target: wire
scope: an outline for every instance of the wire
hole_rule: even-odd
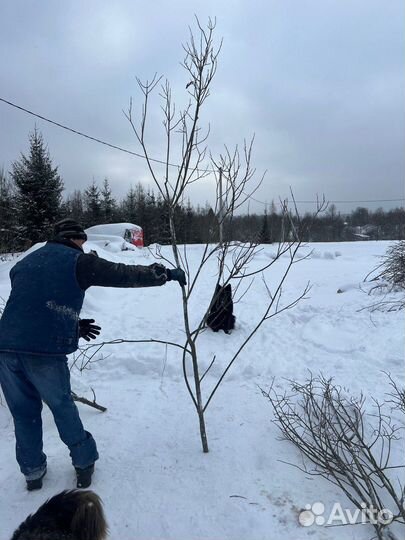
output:
[[[45,117],[41,115],[23,107],[5,99],[0,97],[0,101],[8,105],[56,126],[85,138],[106,146],[120,151],[147,160],[146,156],[107,142],[95,137],[86,134],[82,132]],[[405,201],[405,198],[401,198],[397,199],[360,200],[335,200],[327,201],[330,203],[365,203],[388,202],[398,202]],[[149,158],[149,161],[177,168],[178,169],[179,165],[168,163],[168,165],[165,161],[153,158]],[[262,201],[250,196],[249,199],[265,206],[269,204],[268,202]],[[309,204],[316,203],[319,202],[315,200],[309,201],[301,201],[297,200],[294,202],[301,204]],[[218,171],[213,169],[207,168],[205,169],[197,169],[198,172],[210,172],[214,173]]]
[[[398,202],[405,201],[405,198],[400,198],[396,199],[388,199],[366,200],[327,200],[328,203],[366,203],[389,202]],[[320,201],[314,200],[304,200],[300,201],[296,200],[295,203],[306,204],[317,203]],[[271,203],[259,200],[251,196],[250,199],[256,202],[266,206],[270,205]]]
[[[0,97],[0,101],[40,119],[73,133],[83,137],[94,141],[104,145],[143,159],[147,159],[144,155],[137,153],[113,144],[104,141],[100,139],[86,134],[45,117]],[[165,165],[166,165],[166,162],[158,159],[150,158],[148,160]],[[178,168],[178,165],[173,164],[169,163],[170,166]]]

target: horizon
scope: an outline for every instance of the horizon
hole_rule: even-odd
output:
[[[244,4],[238,1],[233,7],[199,0],[190,5],[181,1],[170,7],[160,0],[153,6],[136,6],[127,0],[113,3],[92,0],[86,5],[74,1],[66,11],[48,0],[34,6],[20,1],[5,0],[0,7],[1,20],[8,21],[0,38],[4,67],[0,74],[1,98],[79,131],[134,152],[141,151],[122,112],[133,95],[135,113],[138,119],[141,103],[134,75],[145,79],[155,72],[168,76],[178,105],[184,103],[186,80],[179,63],[183,58],[182,44],[188,40],[188,25],[195,29],[194,14],[205,24],[210,12],[216,15],[215,42],[224,41],[210,95],[201,117],[202,127],[211,126],[210,148],[216,156],[226,143],[230,148],[255,134],[253,161],[259,178],[267,170],[264,182],[250,201],[250,210],[258,212],[273,200],[289,198],[291,186],[302,213],[313,209],[315,204],[298,201],[312,201],[323,195],[346,213],[360,206],[374,210],[380,207],[386,209],[404,206],[405,78],[403,67],[405,38],[405,5],[399,0],[382,5],[378,0],[363,0],[320,3],[314,0],[298,5],[293,1]],[[53,163],[58,166],[68,192],[87,187],[94,178],[100,184],[106,176],[118,198],[139,181],[147,188],[152,185],[143,160],[84,139],[0,102],[0,119],[4,128],[0,133],[0,165],[7,171],[28,147],[28,135],[36,124],[47,143]],[[164,154],[160,136],[159,98],[156,93],[151,102],[148,137],[150,155],[158,159]],[[211,203],[212,183],[209,178],[189,191],[193,205]]]

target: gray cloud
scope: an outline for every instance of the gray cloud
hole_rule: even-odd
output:
[[[136,91],[135,74],[145,79],[157,72],[169,78],[179,96],[184,97],[185,75],[179,64],[183,54],[180,44],[185,41],[195,12],[203,22],[209,15],[217,17],[217,35],[225,37],[211,96],[202,115],[203,125],[211,125],[210,145],[214,153],[221,151],[223,143],[231,146],[256,133],[255,164],[259,172],[269,170],[265,181],[255,197],[268,202],[288,194],[290,184],[299,200],[313,199],[318,192],[333,200],[389,199],[403,197],[404,143],[404,6],[401,0],[310,0],[202,2],[155,2],[148,4],[127,0],[56,3],[51,1],[3,0],[0,9],[2,28],[0,39],[0,95],[77,129],[136,151],[140,151],[123,113],[132,94],[135,108],[140,108],[140,96]],[[12,161],[27,149],[27,136],[36,123],[47,141],[53,159],[59,166],[67,191],[87,186],[93,178],[100,181],[107,175],[117,195],[122,196],[132,182],[148,181],[147,169],[142,161],[67,133],[0,104],[0,164],[9,169]],[[149,136],[152,154],[160,158],[163,153],[157,96],[150,120]],[[193,201],[201,203],[210,198],[209,181],[192,192]],[[340,204],[338,209],[345,210],[358,205]],[[377,203],[369,207],[396,205]],[[251,209],[262,209],[261,205],[252,204]]]

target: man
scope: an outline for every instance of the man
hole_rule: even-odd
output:
[[[89,340],[99,334],[100,329],[92,319],[79,320],[86,290],[92,286],[117,287],[137,287],[160,286],[171,280],[176,280],[182,285],[186,284],[184,271],[178,268],[170,270],[159,264],[148,266],[117,264],[84,252],[81,247],[88,238],[81,225],[73,220],[65,219],[55,225],[54,238],[43,246],[21,259],[10,271],[12,289],[0,321],[0,382],[6,400],[14,420],[16,443],[16,457],[21,471],[25,476],[28,490],[40,489],[46,472],[46,456],[43,451],[41,411],[43,401],[48,405],[53,415],[61,439],[68,446],[77,478],[77,488],[89,487],[98,455],[96,444],[91,434],[84,429],[76,406],[71,396],[70,377],[66,355],[77,350],[79,336]]]

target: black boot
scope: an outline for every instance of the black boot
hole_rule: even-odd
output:
[[[94,464],[93,464],[86,468],[75,468],[76,472],[77,480],[77,488],[86,488],[90,486],[91,485],[92,475],[94,471]]]
[[[26,481],[27,489],[28,491],[32,491],[41,489],[43,484],[43,479],[47,471],[46,468],[41,477],[38,478],[33,480],[28,480]]]

